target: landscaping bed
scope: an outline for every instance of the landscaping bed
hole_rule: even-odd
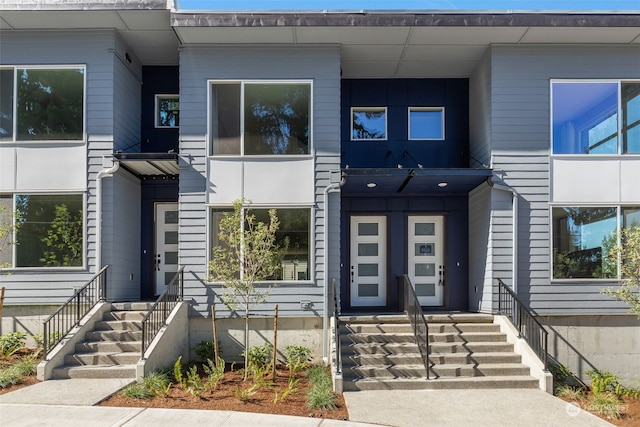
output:
[[[300,373],[295,376],[298,381],[296,387],[297,391],[291,393],[285,398],[274,403],[276,396],[281,397],[289,385],[289,370],[278,368],[275,381],[260,385],[254,389],[249,397],[245,400],[239,391],[251,389],[255,384],[253,379],[243,380],[243,374],[241,370],[226,371],[214,390],[205,392],[199,396],[195,396],[184,389],[182,384],[173,383],[165,395],[142,399],[126,397],[124,389],[99,404],[101,406],[140,407],[223,410],[323,418],[330,419],[347,420],[349,416],[342,395],[337,395],[334,401],[335,409],[321,409],[309,407],[307,403],[307,393],[309,389],[309,381],[305,373]]]

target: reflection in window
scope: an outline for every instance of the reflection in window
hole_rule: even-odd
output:
[[[444,139],[444,108],[427,108],[409,107],[409,139],[414,140],[440,140]]]
[[[18,219],[16,238],[16,267],[78,267],[83,265],[83,196],[78,194],[71,195],[16,195],[15,200]]]
[[[352,107],[352,119],[351,123],[352,129],[352,140],[385,140],[387,137],[386,130],[387,126],[386,119],[386,107]]]
[[[553,278],[601,278],[614,277],[616,273],[604,268],[608,248],[615,242],[615,234],[617,227],[617,207],[554,207],[552,211],[553,231]]]
[[[17,70],[17,123],[16,140],[82,140],[84,131],[84,68],[64,68],[58,69],[22,68]]]
[[[156,127],[179,127],[179,113],[180,109],[179,98],[177,95],[156,95]]]
[[[213,155],[305,155],[310,153],[311,147],[311,83],[290,83],[270,82],[266,83],[238,82],[217,82],[212,85],[212,121],[211,126]]]
[[[282,258],[280,271],[270,280],[296,281],[303,280],[310,280],[310,234],[311,214],[310,209],[300,208],[278,208],[276,212],[280,225],[276,235],[276,244],[281,248],[285,248]],[[211,247],[224,246],[218,235],[220,222],[224,216],[232,213],[232,211],[214,209],[211,216],[211,226],[213,231],[211,235]],[[268,224],[269,218],[268,209],[250,209],[251,214],[255,215],[255,219]]]
[[[591,82],[556,82],[552,83],[553,149],[554,154],[640,154],[640,83],[626,82]],[[623,108],[619,112],[619,104]]]
[[[627,228],[634,227],[640,227],[640,207],[626,207],[622,209],[623,227]]]
[[[9,69],[0,69],[0,140],[11,140],[13,137],[13,118],[14,96],[14,68]]]

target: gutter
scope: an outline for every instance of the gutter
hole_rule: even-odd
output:
[[[491,187],[497,190],[506,192],[512,194],[512,268],[512,289],[517,295],[518,283],[518,235],[518,193],[512,188],[502,184],[496,184],[491,181],[490,182]]]
[[[328,363],[329,358],[328,353],[328,340],[327,336],[328,332],[328,312],[329,300],[328,302],[329,287],[331,282],[329,278],[329,243],[329,192],[339,192],[345,182],[345,178],[343,176],[339,183],[334,183],[327,186],[323,191],[324,213],[324,249],[323,253],[324,265],[324,276],[323,299],[323,349],[322,351],[324,364]]]
[[[115,160],[112,166],[109,168],[99,171],[96,177],[96,225],[97,229],[96,238],[96,256],[95,271],[96,273],[100,271],[102,263],[102,250],[101,246],[102,236],[102,178],[106,176],[111,176],[119,170],[120,166],[120,161]]]

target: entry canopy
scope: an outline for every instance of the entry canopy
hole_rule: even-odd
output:
[[[172,176],[179,175],[178,155],[175,153],[116,153],[113,158],[118,161],[122,167],[139,177],[160,176]]]
[[[454,169],[386,168],[382,169],[360,168],[343,168],[342,173],[344,184],[341,189],[342,194],[363,193],[379,194],[384,193],[420,194],[434,194],[467,193],[485,181],[489,182],[492,175],[492,169]]]

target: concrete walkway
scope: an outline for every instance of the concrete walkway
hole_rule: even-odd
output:
[[[152,426],[156,427],[182,425],[224,427],[259,426],[346,427],[384,426],[407,427],[459,427],[463,426],[486,427],[556,427],[611,427],[612,425],[589,413],[539,390],[523,389],[483,390],[359,391],[344,394],[351,421],[326,420],[311,418],[225,411],[142,408],[121,408],[93,406],[132,380],[98,380],[74,379],[69,380],[51,380],[20,389],[0,396],[0,427],[46,426],[106,426]]]

